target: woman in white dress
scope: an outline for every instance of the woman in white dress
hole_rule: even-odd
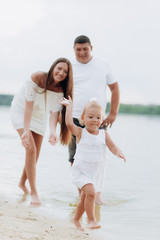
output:
[[[74,217],[74,223],[76,227],[80,230],[85,230],[81,224],[80,220],[84,212],[86,211],[89,223],[89,228],[93,229],[102,227],[97,223],[95,218],[94,211],[95,198],[96,194],[95,187],[95,179],[100,166],[105,156],[106,145],[112,153],[126,161],[125,157],[119,148],[114,144],[106,130],[102,129],[99,129],[103,121],[103,111],[100,105],[95,101],[91,101],[87,103],[81,116],[82,119],[85,126],[83,129],[79,127],[73,123],[72,112],[72,101],[69,96],[69,100],[63,98],[58,102],[66,107],[66,124],[74,136],[76,136],[76,142],[77,144],[75,158],[72,168],[72,178],[73,182],[81,191],[81,197],[76,209]]]
[[[11,119],[14,127],[17,131],[20,136],[22,145],[25,147],[25,164],[21,178],[19,183],[19,187],[23,190],[25,194],[31,194],[31,204],[41,204],[40,200],[38,196],[36,185],[36,164],[38,160],[39,155],[43,138],[45,132],[47,121],[47,113],[50,113],[49,121],[50,131],[49,140],[50,144],[55,145],[58,140],[56,133],[56,126],[59,119],[61,119],[60,124],[61,124],[60,139],[61,144],[68,144],[71,139],[71,135],[65,123],[65,107],[63,107],[58,103],[58,99],[62,97],[67,97],[73,94],[73,79],[72,68],[71,64],[69,60],[65,58],[59,58],[53,63],[48,72],[37,72],[31,75],[31,79],[25,82],[18,94],[16,94],[12,102],[11,107]],[[25,184],[27,179],[28,179],[31,191],[28,190]]]

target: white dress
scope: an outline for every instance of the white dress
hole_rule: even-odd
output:
[[[80,140],[78,144],[77,145],[76,151],[75,158],[72,168],[72,180],[76,187],[80,189],[85,185],[89,183],[95,185],[95,179],[100,167],[106,156],[105,130],[99,130],[99,134],[97,135],[90,134],[86,129],[85,127],[83,130],[82,128],[82,135]]]
[[[30,125],[30,130],[39,134],[43,136],[45,132],[47,123],[47,116],[49,111],[57,112],[62,110],[62,106],[58,103],[58,99],[62,97],[63,97],[63,93],[59,93],[48,90],[44,94],[44,89],[40,88],[36,83],[31,80],[29,80],[25,82],[18,94],[15,95],[11,104],[11,120],[14,128],[16,129],[20,129],[24,128],[24,119],[25,101],[34,101],[33,110]]]

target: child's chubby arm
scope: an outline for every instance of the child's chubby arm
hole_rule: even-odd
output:
[[[73,135],[77,137],[77,140],[81,138],[82,129],[74,124],[72,115],[72,111],[73,105],[72,100],[70,96],[68,96],[68,99],[64,98],[64,97],[59,100],[59,104],[60,104],[66,107],[65,121],[67,126],[72,133]]]
[[[112,140],[110,136],[107,132],[106,130],[105,133],[105,138],[106,144],[110,151],[119,158],[121,158],[125,161],[123,162],[126,162],[126,159],[123,153],[122,152],[115,144]]]

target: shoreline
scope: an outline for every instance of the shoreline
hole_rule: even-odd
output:
[[[12,240],[54,240],[52,239],[59,240],[76,240],[74,239],[81,240],[107,240],[107,239],[98,235],[95,230],[91,230],[86,228],[84,232],[79,231],[71,222],[50,217],[44,214],[37,212],[37,207],[35,212],[35,207],[29,206],[24,205],[20,203],[10,203],[10,202],[0,198],[0,239],[7,240],[11,239]]]

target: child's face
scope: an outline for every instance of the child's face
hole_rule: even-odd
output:
[[[102,123],[103,118],[102,115],[102,111],[100,107],[96,107],[90,106],[92,107],[88,107],[85,111],[84,116],[81,117],[84,119],[84,123],[86,127],[87,128],[92,131],[97,130],[100,126]]]

